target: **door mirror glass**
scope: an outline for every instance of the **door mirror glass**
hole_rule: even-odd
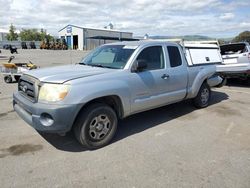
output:
[[[142,59],[138,59],[137,61],[136,59],[136,64],[135,71],[137,72],[141,72],[147,68],[147,64],[146,60]]]

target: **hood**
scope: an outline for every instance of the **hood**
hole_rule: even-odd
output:
[[[59,66],[47,68],[43,68],[29,71],[24,74],[34,77],[38,79],[42,82],[57,83],[63,83],[74,79],[98,75],[115,71],[114,69],[102,68],[98,67],[94,67],[76,64],[77,65],[71,65]]]

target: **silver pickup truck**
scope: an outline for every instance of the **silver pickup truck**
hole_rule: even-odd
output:
[[[27,72],[20,79],[18,85],[18,90],[13,96],[13,106],[18,115],[37,130],[43,132],[49,132],[63,134],[73,129],[77,139],[81,144],[90,149],[99,148],[109,143],[114,136],[117,128],[118,119],[122,119],[133,114],[188,99],[192,99],[196,107],[201,108],[208,106],[211,92],[209,88],[219,84],[221,80],[217,77],[212,77],[217,69],[214,64],[191,65],[187,62],[183,47],[175,43],[155,41],[138,41],[136,42],[123,42],[103,45],[95,49],[78,64],[58,67],[46,68]],[[204,61],[210,61],[208,56]]]

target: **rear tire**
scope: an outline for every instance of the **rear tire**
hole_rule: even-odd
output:
[[[198,108],[204,108],[208,106],[210,99],[211,95],[211,91],[209,86],[205,81],[201,86],[199,91],[197,95],[193,100],[194,106]]]
[[[82,110],[78,116],[74,126],[74,131],[76,139],[80,142],[80,144],[89,149],[95,149],[100,148],[106,145],[111,141],[115,134],[117,129],[117,122],[118,122],[116,113],[115,112],[111,107],[105,104],[99,103],[94,103],[96,104],[92,104],[83,110]]]

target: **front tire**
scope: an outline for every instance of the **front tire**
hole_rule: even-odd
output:
[[[201,86],[199,91],[197,95],[193,100],[194,106],[198,108],[204,108],[208,106],[210,100],[211,94],[211,90],[208,84],[204,82]]]
[[[116,113],[115,112],[111,107],[105,104],[97,103],[89,106],[82,111],[79,114],[74,126],[74,131],[76,139],[80,142],[80,144],[89,149],[95,149],[100,148],[106,145],[111,141],[115,134],[117,129],[117,122],[118,122]]]

